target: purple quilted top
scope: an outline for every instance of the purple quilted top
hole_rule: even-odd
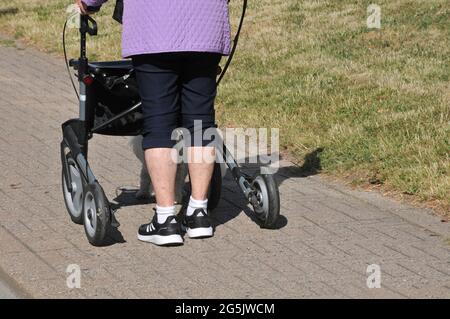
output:
[[[139,54],[188,51],[203,52],[213,52],[228,55],[230,51],[231,38],[228,11],[228,0],[124,0],[123,32],[122,37],[122,54],[124,58]],[[99,6],[108,0],[82,0],[87,6]]]

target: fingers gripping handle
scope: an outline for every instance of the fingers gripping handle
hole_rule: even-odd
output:
[[[94,13],[99,11],[101,7],[102,6],[87,6],[87,8],[86,8],[89,13]]]

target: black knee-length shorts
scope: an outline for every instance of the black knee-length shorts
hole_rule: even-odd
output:
[[[212,127],[216,127],[214,105],[217,90],[216,79],[218,66],[222,54],[202,52],[177,52],[173,53],[148,54],[133,56],[132,60],[136,73],[140,96],[142,100],[144,120],[143,137],[143,148],[171,148],[177,142],[171,138],[174,130],[180,127],[188,129],[193,137],[194,135],[194,121],[201,121],[201,127],[202,131]],[[209,141],[201,140],[201,145],[206,145]],[[191,145],[194,145],[194,138],[191,138]],[[195,145],[199,145],[199,141],[195,140]],[[195,125],[197,131],[199,126]]]

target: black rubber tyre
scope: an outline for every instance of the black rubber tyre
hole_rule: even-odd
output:
[[[87,185],[83,202],[83,216],[85,232],[89,242],[94,246],[103,246],[106,242],[106,236],[111,223],[111,215],[110,206],[102,188],[97,181],[92,184]]]
[[[220,201],[221,196],[222,182],[222,175],[221,168],[219,163],[215,163],[214,169],[210,185],[208,197],[208,209],[211,213],[215,209],[216,209]],[[183,207],[187,207],[191,193],[191,186],[190,180],[186,187],[183,198]]]
[[[260,174],[262,175],[257,175],[253,181],[252,186],[257,190],[258,204],[252,204],[257,218],[260,222],[260,227],[265,228],[272,229],[276,227],[276,223],[278,219],[280,212],[280,200],[278,187],[274,178],[272,174]]]
[[[69,166],[69,173],[71,174],[73,191],[69,192],[66,184],[64,172],[64,165],[61,172],[62,178],[61,178],[64,201],[67,211],[72,221],[77,224],[83,224],[83,212],[84,190],[84,183],[82,175],[74,159],[69,155],[66,158],[67,163]]]

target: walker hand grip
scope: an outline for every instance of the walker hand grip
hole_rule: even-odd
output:
[[[97,35],[98,30],[96,21],[91,17],[87,15],[83,15],[82,17],[81,15],[81,24],[80,28],[81,32],[86,33],[87,33],[91,36],[93,36]]]
[[[93,13],[98,12],[100,10],[101,6],[87,6],[86,10],[88,11],[86,12]]]
[[[118,22],[122,24],[123,16],[123,10],[124,6],[123,4],[123,0],[116,0],[116,2],[113,14],[113,19]]]

